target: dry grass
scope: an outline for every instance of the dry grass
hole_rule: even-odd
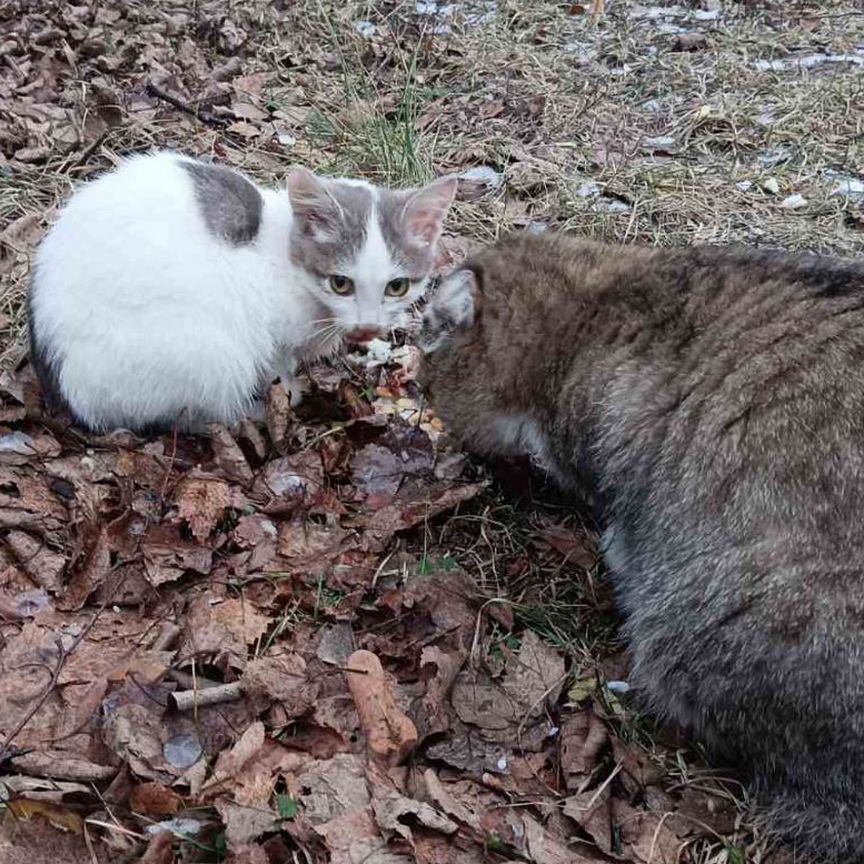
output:
[[[129,153],[159,145],[220,158],[268,182],[279,182],[292,162],[399,185],[421,182],[438,173],[487,166],[499,174],[502,184],[457,205],[449,231],[472,242],[487,242],[509,228],[564,229],[610,240],[669,244],[742,242],[856,255],[862,251],[862,196],[833,194],[842,176],[864,173],[864,53],[864,13],[853,3],[794,2],[646,4],[607,0],[607,14],[596,20],[577,3],[542,0],[471,0],[459,5],[376,0],[273,2],[102,3],[118,20],[84,18],[76,34],[74,7],[48,1],[40,9],[15,1],[0,6],[0,248],[0,367],[23,357],[24,301],[34,240],[76,183]],[[586,668],[616,648],[602,580],[576,579],[566,563],[551,572],[531,544],[537,526],[525,509],[495,498],[431,531],[430,544],[453,555],[522,617]],[[746,821],[734,837],[701,842],[692,859],[707,864],[765,861],[765,847]],[[205,123],[144,93],[149,80],[209,118]],[[683,784],[700,782],[698,769],[684,759],[671,769]],[[806,66],[800,59],[816,54],[848,58]],[[650,748],[654,730],[647,724],[632,730]],[[40,44],[36,35],[56,25],[62,35]],[[246,104],[260,111],[251,119],[237,112]]]

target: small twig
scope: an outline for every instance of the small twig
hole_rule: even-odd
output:
[[[150,650],[157,651],[167,651],[179,636],[181,632],[181,628],[171,621],[165,621],[162,626],[154,641],[150,647]]]
[[[169,705],[176,711],[187,711],[194,708],[217,704],[235,700],[241,697],[243,692],[241,682],[237,681],[216,686],[175,692],[167,695]]]
[[[33,751],[16,757],[15,770],[19,773],[30,776],[85,783],[87,782],[100,783],[114,779],[118,770],[116,766],[98,764],[75,758],[65,760],[55,752],[37,752]]]
[[[99,860],[94,850],[92,841],[89,835],[86,820],[83,824],[83,834],[85,842],[92,864],[99,864]]]
[[[93,825],[111,831],[116,831],[129,837],[141,840],[145,840],[149,837],[144,834],[134,832],[120,825],[116,825],[92,818],[86,818],[85,823],[89,825]]]
[[[108,131],[104,130],[91,142],[79,156],[68,168],[76,168],[86,164],[94,153],[102,144],[107,136]]]
[[[336,667],[325,671],[314,677],[321,677],[319,675],[339,673],[337,672],[366,675],[369,674],[368,670],[360,668],[336,666]]]
[[[191,106],[187,103],[163,90],[151,82],[148,82],[146,86],[146,94],[165,102],[178,110],[191,116],[206,125],[216,128],[222,128],[225,124],[223,120],[209,113],[205,113]]]
[[[52,673],[50,681],[34,704],[8,735],[0,748],[0,756],[7,753],[12,742],[47,700],[48,697],[53,691],[65,663],[68,653],[63,647],[61,639],[57,636],[56,643],[59,653],[58,660]],[[80,641],[81,635],[79,634],[72,646],[73,650]]]

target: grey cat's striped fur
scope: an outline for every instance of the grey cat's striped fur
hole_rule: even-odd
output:
[[[435,407],[455,434],[480,453],[532,451],[562,483],[592,490],[605,528],[604,546],[633,659],[632,681],[647,707],[694,732],[722,759],[732,758],[748,774],[775,830],[796,845],[806,861],[863,862],[864,850],[864,265],[816,257],[747,250],[614,248],[570,238],[508,237],[446,281],[427,311],[424,338],[429,347],[422,375]]]

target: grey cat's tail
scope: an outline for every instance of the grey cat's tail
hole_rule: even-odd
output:
[[[864,788],[843,794],[835,792],[821,794],[811,787],[803,791],[785,789],[771,796],[765,816],[768,829],[793,846],[797,854],[793,860],[802,864],[864,864]]]

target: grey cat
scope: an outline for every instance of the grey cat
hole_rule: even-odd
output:
[[[591,490],[603,528],[603,551],[616,592],[633,661],[632,682],[650,710],[695,732],[716,755],[742,765],[767,807],[771,826],[812,860],[864,862],[864,265],[819,257],[742,249],[609,247],[568,237],[507,237],[445,280],[426,312],[421,338],[426,354],[421,378],[438,413],[456,436],[483,454],[531,453],[563,486]]]

